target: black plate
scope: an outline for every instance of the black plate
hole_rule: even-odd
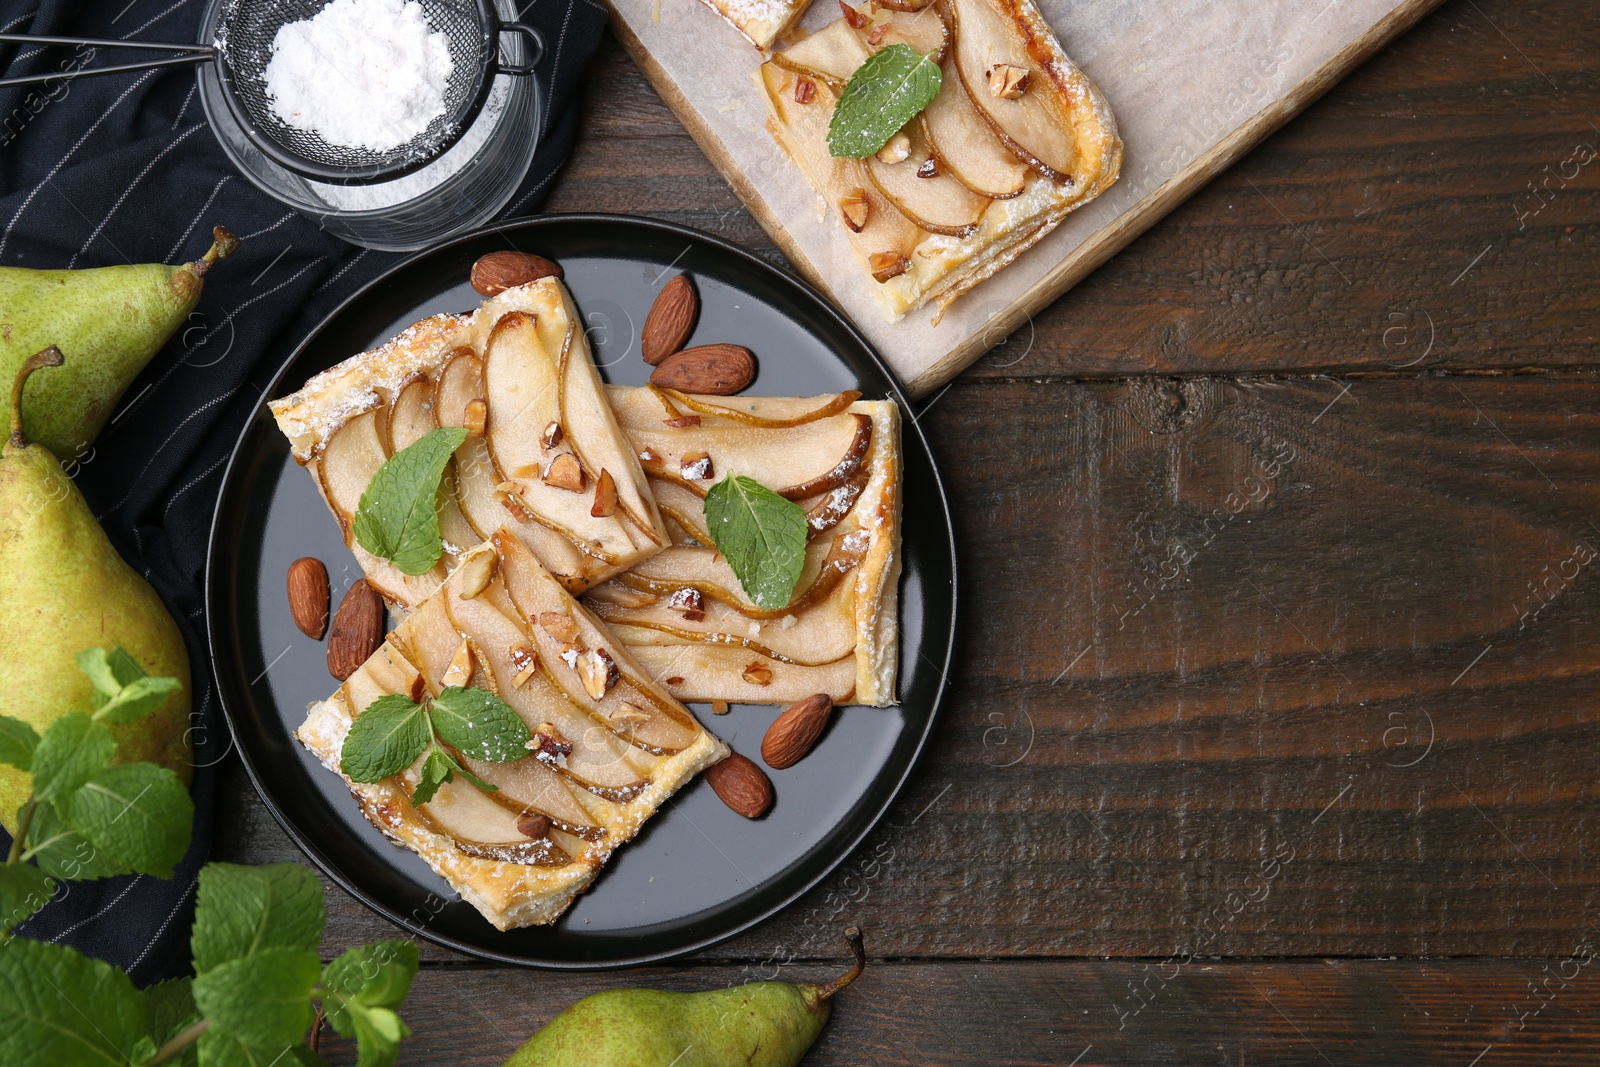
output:
[[[310,702],[326,698],[337,686],[326,670],[324,642],[308,640],[294,627],[285,598],[285,573],[292,559],[311,554],[327,563],[336,595],[360,573],[309,476],[295,464],[264,403],[243,433],[226,472],[210,540],[206,589],[211,652],[223,706],[248,772],[269,810],[329,877],[383,915],[424,937],[475,956],[525,965],[591,968],[645,963],[699,949],[747,929],[789,904],[842,862],[882,816],[906,779],[933,724],[951,655],[955,604],[954,544],[947,505],[928,447],[896,382],[861,336],[814,291],[761,259],[721,240],[667,223],[625,216],[545,216],[486,230],[416,256],[358,292],[317,327],[281,369],[266,394],[273,399],[299,388],[309,376],[385,339],[427,314],[473,309],[480,301],[467,282],[471,265],[481,254],[511,247],[560,260],[604,374],[614,383],[643,384],[648,369],[637,354],[637,331],[658,289],[673,273],[688,272],[697,283],[704,307],[692,343],[732,340],[754,350],[761,370],[752,391],[762,395],[812,395],[846,389],[898,402],[903,413],[904,509],[900,706],[888,709],[844,708],[812,754],[790,770],[771,772],[778,800],[767,817],[752,823],[729,811],[701,779],[677,794],[613,860],[556,925],[497,932],[414,854],[391,844],[363,819],[342,780],[319,765],[291,735]],[[775,709],[741,705],[719,718],[697,705],[700,720],[736,749],[754,756]]]

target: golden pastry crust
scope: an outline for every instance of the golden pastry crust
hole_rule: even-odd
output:
[[[339,768],[342,745],[355,717],[352,692],[357,683],[367,695],[398,689],[384,681],[398,664],[402,676],[419,671],[396,646],[394,636],[331,698],[313,705],[295,736],[330,770],[342,774],[369,821],[393,841],[414,851],[499,929],[552,923],[595,878],[618,846],[633,838],[664,802],[702,770],[726,757],[728,748],[696,723],[686,708],[673,704],[687,722],[694,723],[692,743],[668,755],[654,759],[646,784],[624,796],[601,797],[577,790],[586,819],[605,833],[595,840],[563,835],[570,862],[551,867],[471,855],[413,804],[400,776],[373,783],[352,782]],[[558,593],[567,610],[607,646],[625,677],[648,677],[600,622],[564,592]],[[456,803],[483,802],[473,786],[457,779],[423,808],[450,802],[451,788],[465,791]],[[458,570],[433,599],[461,596],[462,568]],[[487,543],[472,550],[466,560],[494,555],[496,549]],[[651,696],[671,701],[659,688],[651,687]],[[584,745],[584,738],[573,736],[573,744]],[[405,640],[406,623],[396,633]]]
[[[679,545],[592,592],[587,600],[629,646],[632,656],[679,700],[784,704],[821,691],[839,701],[883,707],[894,703],[899,660],[898,605],[901,552],[900,491],[902,472],[898,407],[891,401],[840,402],[851,395],[804,398],[683,397],[643,388],[613,386],[607,391],[624,433],[646,460],[646,469]],[[823,598],[793,612],[764,617],[749,605],[691,627],[659,605],[675,575],[737,593],[737,581],[710,548],[682,547],[709,544],[700,501],[683,478],[672,476],[684,456],[706,454],[715,479],[734,468],[766,483],[781,481],[784,472],[825,470],[859,418],[870,423],[870,441],[845,483],[801,502],[827,528],[812,538],[808,575],[826,569],[825,558],[835,553],[851,561],[843,579]],[[818,616],[841,616],[848,635],[844,644],[835,637],[826,656],[798,657],[785,642],[807,624],[826,625]],[[833,412],[795,427],[749,426],[711,413],[735,402],[742,415],[779,421],[801,418],[808,412]],[[686,408],[685,398],[703,408],[698,425],[668,428],[662,417]],[[801,597],[813,579],[802,575],[795,596]],[[812,449],[821,462],[794,459]],[[647,585],[656,591],[654,601],[638,592]],[[674,636],[672,630],[711,637]]]
[[[701,0],[705,5],[732,25],[752,44],[763,51],[769,49],[775,40],[791,28],[809,7],[811,0]]]

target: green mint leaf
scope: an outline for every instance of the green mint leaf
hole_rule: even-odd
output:
[[[320,985],[331,995],[324,999],[328,1022],[337,1033],[357,1038],[359,1051],[358,1067],[391,1067],[397,1057],[399,1042],[411,1033],[394,1010],[403,1003],[418,968],[418,949],[411,941],[385,941],[350,949],[325,967]]]
[[[97,709],[93,716],[96,720],[111,723],[131,722],[145,717],[155,711],[165,702],[167,694],[182,689],[178,679],[170,677],[147,676],[136,680],[123,687],[118,694]]]
[[[525,722],[509,704],[487,690],[453,686],[445,689],[432,701],[430,718],[439,737],[467,757],[497,763],[509,762],[528,755],[527,742],[531,740],[531,734]]]
[[[907,44],[893,44],[873,54],[858,68],[838,100],[830,120],[827,138],[830,154],[836,157],[863,158],[880,150],[893,135],[919,114],[937,96],[941,82],[941,66],[930,56],[921,56]]]
[[[192,991],[192,980],[186,977],[165,981],[144,989],[146,1032],[157,1048],[199,1020],[200,1016],[194,1002]],[[167,1062],[182,1067],[198,1067],[198,1048],[192,1043]]]
[[[256,1049],[245,1045],[231,1035],[213,1028],[207,1030],[196,1044],[199,1067],[314,1067],[326,1067],[325,1063],[302,1044],[298,1044],[265,1049]]]
[[[159,878],[171,878],[173,867],[188,850],[195,809],[187,789],[172,770],[149,763],[136,763],[108,768],[95,775],[67,800],[68,822],[113,863]]]
[[[712,487],[703,502],[708,529],[718,551],[726,558],[747,596],[761,609],[774,610],[787,606],[804,565],[808,528],[804,510],[747,476],[731,475]]]
[[[229,960],[195,977],[192,987],[196,1006],[213,1027],[248,1047],[271,1050],[300,1043],[315,1018],[310,996],[322,966],[315,950],[297,948],[267,948],[247,956]]]
[[[111,656],[105,649],[96,647],[81,651],[75,656],[79,668],[91,681],[96,705],[115,696],[121,689],[125,683],[119,679],[111,661]],[[122,652],[122,658],[127,658],[127,654]]]
[[[0,865],[0,931],[8,931],[41,909],[52,897],[55,885],[45,872],[30,864],[15,863]]]
[[[437,495],[446,463],[467,436],[465,428],[437,428],[390,457],[381,467],[361,496],[353,526],[357,542],[368,552],[392,562],[407,575],[421,575],[436,566],[443,551],[437,509]]]
[[[366,783],[377,782],[401,772],[414,763],[426,747],[431,737],[427,714],[424,707],[399,694],[387,694],[375,700],[356,716],[341,748],[341,771],[353,781]]]
[[[133,1067],[146,1067],[159,1051],[154,1041],[149,1035],[140,1038],[130,1053],[130,1061]],[[180,1062],[182,1057],[175,1057],[173,1062]]]
[[[68,825],[55,808],[49,805],[40,805],[36,810],[29,829],[27,845],[23,858],[35,860],[41,869],[56,879],[66,881],[85,881],[112,877],[133,872],[130,867],[115,863],[78,832]]]
[[[27,771],[31,769],[34,753],[40,741],[39,735],[29,724],[13,717],[0,715],[0,762]]]
[[[116,749],[116,743],[108,727],[82,712],[73,712],[61,716],[48,727],[35,750],[32,768],[35,798],[40,802],[60,803],[108,765]]]
[[[453,779],[454,762],[439,748],[435,746],[422,766],[420,780],[414,789],[411,799],[412,804],[418,806],[428,803],[436,793],[439,786]]]
[[[275,948],[315,950],[320,943],[325,917],[322,886],[312,872],[298,864],[279,864],[254,867],[212,862],[200,871],[195,921],[190,941],[196,973],[204,974],[230,960]]]
[[[123,972],[62,945],[14,937],[0,952],[0,1060],[7,1067],[56,1067],[84,1065],[119,1067],[129,1061],[145,1033],[145,1008],[142,995]]]

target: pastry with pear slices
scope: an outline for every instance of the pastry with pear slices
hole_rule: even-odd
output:
[[[805,12],[812,0],[701,0],[705,5],[732,25],[751,43],[763,51],[768,50],[776,39],[789,30]]]
[[[1032,0],[939,0],[913,11],[868,5],[873,14],[839,19],[772,56],[758,72],[769,110],[768,129],[836,216],[841,235],[859,258],[877,298],[892,320],[929,303],[937,304],[935,322],[952,301],[1002,268],[1114,182],[1120,173],[1122,146],[1110,108],[1099,90],[1069,59]],[[857,70],[874,52],[901,43],[940,64],[939,94],[876,153],[863,159],[834,157],[827,136],[836,104]]]
[[[506,525],[570,591],[579,592],[658,552],[669,540],[639,464],[610,413],[577,311],[560,280],[547,278],[498,293],[469,315],[436,315],[413,325],[382,347],[353,357],[310,379],[301,390],[271,404],[272,413],[343,527],[346,542],[368,578],[392,605],[409,608],[432,594],[467,551]],[[437,566],[415,576],[366,551],[356,539],[354,519],[364,491],[387,459],[437,427],[464,427],[468,434],[445,472],[438,519],[445,550]]]
[[[883,706],[894,703],[898,655],[899,513],[900,471],[898,410],[892,401],[863,401],[853,392],[810,398],[706,397],[662,389],[612,386],[607,393],[623,432],[639,457],[674,544],[590,591],[584,603],[624,641],[632,657],[679,700],[786,704],[814,693],[828,693],[836,702]],[[746,595],[728,563],[713,549],[703,504],[710,487],[730,472],[751,477],[806,510],[809,529],[806,562],[787,606],[764,611]]]
[[[458,774],[421,805],[411,803],[423,760],[395,777],[369,784],[346,780],[368,819],[395,842],[414,850],[500,930],[553,922],[595,878],[615,848],[634,837],[648,818],[695,774],[724,758],[729,751],[643,669],[604,624],[577,603],[509,529],[500,529],[487,542],[464,552],[457,568],[389,634],[384,645],[329,699],[312,706],[296,736],[331,770],[339,773],[341,750],[354,719],[382,695],[402,693],[414,701],[456,685],[493,691],[523,718],[533,736],[528,756],[504,764],[456,755],[463,768],[496,788],[487,793]]]

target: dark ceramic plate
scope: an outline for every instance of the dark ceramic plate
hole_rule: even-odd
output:
[[[225,477],[208,550],[207,599],[211,653],[224,707],[247,770],[270,811],[327,875],[374,909],[423,937],[479,957],[548,967],[607,967],[654,961],[699,949],[743,931],[788,905],[844,860],[884,813],[912,769],[934,720],[951,652],[955,604],[954,547],[947,505],[926,441],[912,419],[904,417],[904,556],[899,707],[842,709],[813,753],[790,770],[771,772],[778,801],[766,817],[752,823],[733,813],[698,779],[667,803],[555,926],[497,932],[414,854],[390,843],[363,819],[342,780],[322,767],[291,736],[309,704],[333,692],[323,645],[296,630],[286,604],[285,573],[292,559],[310,554],[327,562],[336,595],[360,573],[309,476],[297,467],[264,402],[238,442]],[[638,330],[659,287],[677,271],[693,275],[704,305],[692,343],[732,340],[755,351],[761,370],[752,391],[762,395],[812,395],[850,388],[909,407],[897,384],[861,336],[814,291],[763,260],[721,240],[663,222],[627,216],[546,216],[480,232],[416,256],[363,289],[327,318],[290,357],[266,393],[271,399],[290,393],[311,376],[431,313],[472,309],[480,301],[467,282],[472,262],[486,252],[516,247],[560,261],[604,373],[612,383],[643,384],[648,369],[637,353]],[[775,709],[738,705],[724,717],[696,705],[700,720],[737,750],[754,756]]]

